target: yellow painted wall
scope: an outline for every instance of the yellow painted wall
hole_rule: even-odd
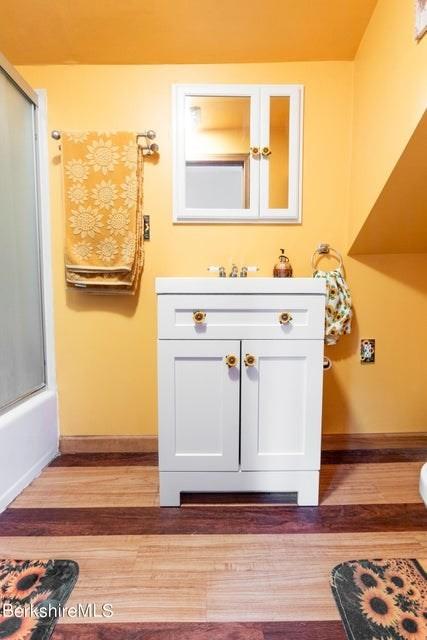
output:
[[[427,35],[417,43],[414,38],[415,9],[413,0],[379,0],[356,55],[354,69],[354,125],[350,230],[350,245],[356,237],[427,107]]]
[[[147,66],[72,66],[20,67],[20,71],[33,86],[48,89],[50,129],[156,129],[161,152],[159,161],[147,163],[145,173],[145,207],[152,219],[152,240],[146,244],[146,264],[139,298],[90,297],[79,291],[66,291],[63,274],[63,221],[60,159],[56,143],[50,140],[51,202],[52,213],[57,361],[62,435],[87,434],[156,434],[156,324],[154,276],[204,275],[208,264],[260,264],[262,275],[270,275],[280,247],[285,247],[297,276],[309,276],[311,255],[318,242],[325,241],[344,251],[348,235],[348,225],[353,97],[353,64],[349,62],[320,62],[235,65]],[[170,88],[173,82],[227,83],[300,83],[305,84],[303,225],[172,225],[171,140],[171,111]],[[402,309],[419,309],[423,294],[422,256],[403,260],[397,256],[385,272],[374,256],[362,263],[353,258],[347,260],[347,271],[354,298],[356,314],[353,334],[328,351],[334,359],[334,369],[325,376],[324,430],[328,432],[413,431],[426,428],[425,380],[427,358],[419,358],[420,350],[426,350],[425,313],[411,322],[411,341],[404,340]],[[376,366],[361,366],[358,361],[359,337],[377,337],[378,359]],[[401,273],[409,265],[416,277],[407,285]]]
[[[354,108],[349,227],[349,247],[364,224],[427,107],[427,36],[417,43],[414,38],[414,2],[410,0],[378,0],[354,61]],[[427,255],[423,254],[356,255],[348,260],[350,283],[354,283],[356,310],[360,333],[365,337],[377,337],[378,364],[365,373],[360,367],[349,368],[351,391],[350,411],[357,397],[361,403],[355,413],[365,414],[374,428],[377,419],[387,431],[387,419],[389,431],[427,428],[427,401],[424,390],[427,377],[427,340],[424,329],[427,325]],[[403,187],[400,194],[396,187],[393,195],[409,204]],[[371,225],[374,233],[385,234],[380,225]],[[371,238],[370,245],[380,247],[383,241]],[[399,224],[394,221],[394,234],[399,235]],[[419,219],[419,225],[427,225],[425,216]],[[405,212],[405,205],[402,201],[400,208]],[[371,387],[366,386],[370,378]],[[330,409],[327,405],[326,416]]]

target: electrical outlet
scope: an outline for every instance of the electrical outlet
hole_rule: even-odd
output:
[[[143,217],[144,225],[143,232],[143,236],[144,240],[150,240],[151,229],[150,220],[150,216],[148,215],[144,215]]]
[[[366,364],[375,362],[375,339],[362,339],[360,345],[360,359],[361,363]]]

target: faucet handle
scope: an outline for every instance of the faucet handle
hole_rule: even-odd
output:
[[[220,278],[221,277],[226,277],[226,272],[224,267],[222,266],[212,265],[207,268],[207,271],[212,272],[218,272]]]
[[[240,277],[247,277],[247,273],[250,272],[255,272],[259,271],[259,267],[256,265],[252,265],[250,266],[243,266],[240,273]]]

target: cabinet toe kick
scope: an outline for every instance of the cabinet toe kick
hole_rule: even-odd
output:
[[[232,493],[258,492],[263,493],[277,492],[296,493],[298,506],[317,506],[319,502],[319,470],[307,471],[229,472],[216,473],[208,472],[176,472],[160,471],[160,506],[168,506],[175,507],[180,506],[180,494],[193,492],[202,493],[217,492]],[[203,502],[202,495],[199,502]]]

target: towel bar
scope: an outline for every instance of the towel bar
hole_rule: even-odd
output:
[[[146,143],[145,145],[141,145],[142,149],[149,155],[155,154],[159,152],[159,145],[153,142],[149,143],[148,141],[154,140],[156,137],[156,132],[153,130],[146,130],[148,131],[137,133],[136,136],[136,141],[139,145],[139,138],[144,138]],[[61,131],[57,130],[52,130],[51,137],[55,140],[60,140],[62,135]]]

